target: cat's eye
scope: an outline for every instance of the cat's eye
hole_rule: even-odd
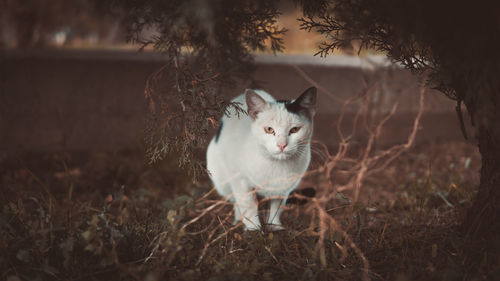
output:
[[[291,128],[289,132],[291,134],[296,133],[302,128],[300,127],[294,127],[292,128]]]
[[[274,129],[271,127],[264,127],[264,131],[268,134],[274,134]]]

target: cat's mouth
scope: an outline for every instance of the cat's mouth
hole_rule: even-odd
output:
[[[286,151],[278,151],[280,152],[273,153],[272,156],[274,159],[281,160],[286,160],[292,157],[293,155],[293,153]]]

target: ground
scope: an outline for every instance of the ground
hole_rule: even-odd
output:
[[[364,182],[358,203],[352,204],[352,194],[347,190],[326,205],[326,212],[337,225],[328,224],[321,241],[322,223],[313,207],[316,198],[291,201],[283,215],[283,222],[287,230],[279,232],[244,232],[241,225],[232,226],[232,208],[216,195],[205,176],[193,184],[188,175],[177,168],[175,156],[152,165],[144,159],[144,149],[138,148],[112,153],[81,152],[63,153],[35,153],[2,158],[0,164],[2,191],[0,195],[0,270],[2,279],[13,280],[359,280],[368,278],[372,280],[494,280],[499,271],[487,259],[477,262],[467,260],[464,254],[467,244],[460,232],[459,225],[474,196],[479,177],[480,161],[476,146],[459,141],[441,141],[422,144],[404,153],[382,172]],[[300,187],[318,189],[317,181],[309,179]],[[321,196],[321,190],[317,190],[316,196]]]

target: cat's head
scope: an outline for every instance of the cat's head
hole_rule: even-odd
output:
[[[270,158],[278,160],[284,160],[298,156],[304,153],[311,139],[313,126],[313,118],[315,113],[316,95],[316,87],[310,87],[296,99],[291,101],[267,101],[254,91],[250,90],[246,90],[246,101],[248,108],[248,114],[252,120],[252,134],[258,144]]]

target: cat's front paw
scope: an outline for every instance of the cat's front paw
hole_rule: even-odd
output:
[[[272,232],[282,231],[286,229],[280,224],[268,224],[267,227],[268,230]]]

